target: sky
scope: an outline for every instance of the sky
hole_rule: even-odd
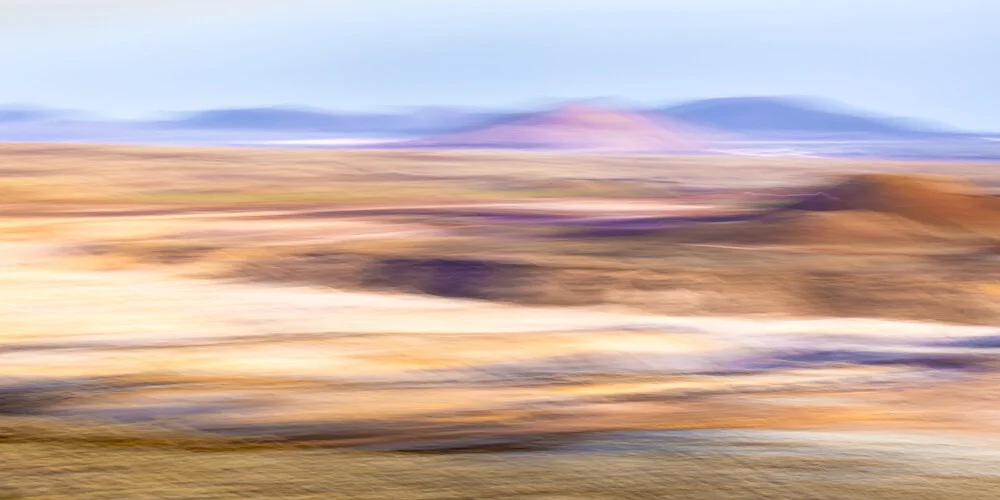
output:
[[[198,109],[292,105],[359,111],[414,106],[526,107],[554,101],[611,96],[646,105],[662,105],[689,99],[747,95],[818,96],[882,113],[926,119],[967,129],[1000,130],[1000,66],[994,62],[1000,49],[1000,0],[0,0],[0,103],[18,103],[94,111],[111,117],[136,118]]]

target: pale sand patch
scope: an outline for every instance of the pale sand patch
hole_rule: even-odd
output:
[[[683,373],[724,369],[730,362],[783,349],[886,347],[905,350],[912,342],[987,334],[991,328],[856,319],[791,320],[673,317],[589,308],[529,307],[435,297],[337,291],[319,287],[227,282],[182,277],[158,270],[84,271],[59,268],[59,248],[51,245],[7,242],[0,246],[0,358],[5,379],[38,382],[113,377],[127,381],[101,390],[79,389],[75,399],[57,407],[60,415],[92,415],[128,418],[169,418],[194,426],[259,425],[400,418],[499,422],[514,415],[531,415],[532,408],[558,408],[563,424],[587,428],[589,415],[604,415],[598,427],[620,426],[630,421],[654,428],[674,423],[661,413],[678,414],[676,425],[695,425],[703,418],[718,425],[735,425],[750,402],[721,407],[718,414],[655,401],[689,393],[754,394],[758,391],[849,390],[876,384],[904,384],[934,376],[913,367],[808,367],[760,372],[754,376],[717,374],[678,379]],[[839,411],[866,415],[879,413],[863,397]],[[768,403],[761,399],[760,410],[787,413],[796,403]],[[649,399],[630,418],[628,398]],[[372,384],[360,387],[323,386],[319,381]],[[128,381],[157,380],[167,386],[130,386]],[[614,405],[589,400],[627,397]],[[653,376],[649,381],[630,380],[636,375]]]

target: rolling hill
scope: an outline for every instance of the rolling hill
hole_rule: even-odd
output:
[[[488,125],[455,133],[435,135],[422,139],[397,143],[395,147],[443,149],[506,149],[632,153],[670,153],[707,151],[719,137],[715,132],[675,120],[647,116],[641,113],[587,104],[570,104],[546,111],[502,119]]]
[[[189,114],[162,124],[175,128],[187,129],[314,132],[338,134],[413,135],[447,132],[478,125],[507,116],[507,113],[451,108],[418,107],[394,112],[366,113],[337,112],[311,108],[291,107],[267,107],[261,108],[222,109],[203,111]]]
[[[779,97],[734,97],[694,101],[655,110],[653,114],[747,136],[767,137],[780,136],[828,136],[862,138],[877,137],[913,137],[946,134],[951,132],[903,119],[877,116],[871,113],[850,110],[817,100]]]
[[[701,242],[790,246],[836,246],[858,248],[873,246],[903,247],[924,246],[928,244],[978,244],[1000,241],[1000,200],[989,192],[961,179],[944,176],[908,174],[865,174],[847,177],[781,208],[764,212],[746,221],[715,224],[698,224],[675,232],[674,236],[688,241]]]

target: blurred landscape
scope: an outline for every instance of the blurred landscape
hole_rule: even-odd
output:
[[[0,0],[0,382],[0,500],[258,499],[527,500],[994,500],[1000,497],[1000,107],[997,96],[1000,3],[981,0],[938,2],[863,1],[431,0],[332,2],[325,0]]]
[[[52,498],[103,498],[125,492],[111,478],[177,498],[322,498],[335,488],[344,498],[462,498],[503,497],[637,498],[678,494],[683,498],[751,498],[755,495],[789,495],[794,498],[937,498],[961,488],[971,498],[991,498],[1000,489],[996,454],[981,444],[996,436],[1000,264],[1000,172],[993,163],[513,151],[236,149],[20,143],[0,146],[3,200],[0,425],[1,483],[18,499],[44,490]],[[46,471],[65,467],[73,481],[51,482]]]

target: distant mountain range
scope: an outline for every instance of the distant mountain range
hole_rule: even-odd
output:
[[[907,136],[956,132],[919,124],[914,121],[891,117],[880,117],[872,113],[851,110],[815,99],[779,97],[734,97],[692,101],[668,107],[649,109],[633,109],[649,116],[656,116],[746,137],[774,137],[812,135]],[[451,132],[488,125],[493,122],[521,118],[534,113],[470,110],[459,108],[416,108],[393,113],[342,113],[308,108],[274,107],[260,108],[213,110],[195,113],[161,124],[181,128],[228,130],[271,130],[334,133],[395,135],[419,135]],[[605,105],[584,101],[583,105],[594,107]]]
[[[490,147],[576,149],[590,143],[594,148],[677,150],[684,143],[718,142],[719,137],[731,142],[792,141],[901,141],[916,145],[916,139],[980,138],[978,134],[925,125],[916,121],[878,115],[812,99],[781,97],[733,97],[692,101],[664,107],[641,108],[593,102],[573,103],[535,112],[434,107],[418,107],[389,112],[339,112],[314,108],[280,107],[208,110],[181,114],[169,119],[138,121],[104,120],[73,112],[26,106],[0,106],[0,141],[35,141],[215,145],[275,143],[311,140],[316,143],[351,138],[374,138],[395,139],[445,147],[475,147],[477,142]],[[654,133],[646,119],[660,124]]]

